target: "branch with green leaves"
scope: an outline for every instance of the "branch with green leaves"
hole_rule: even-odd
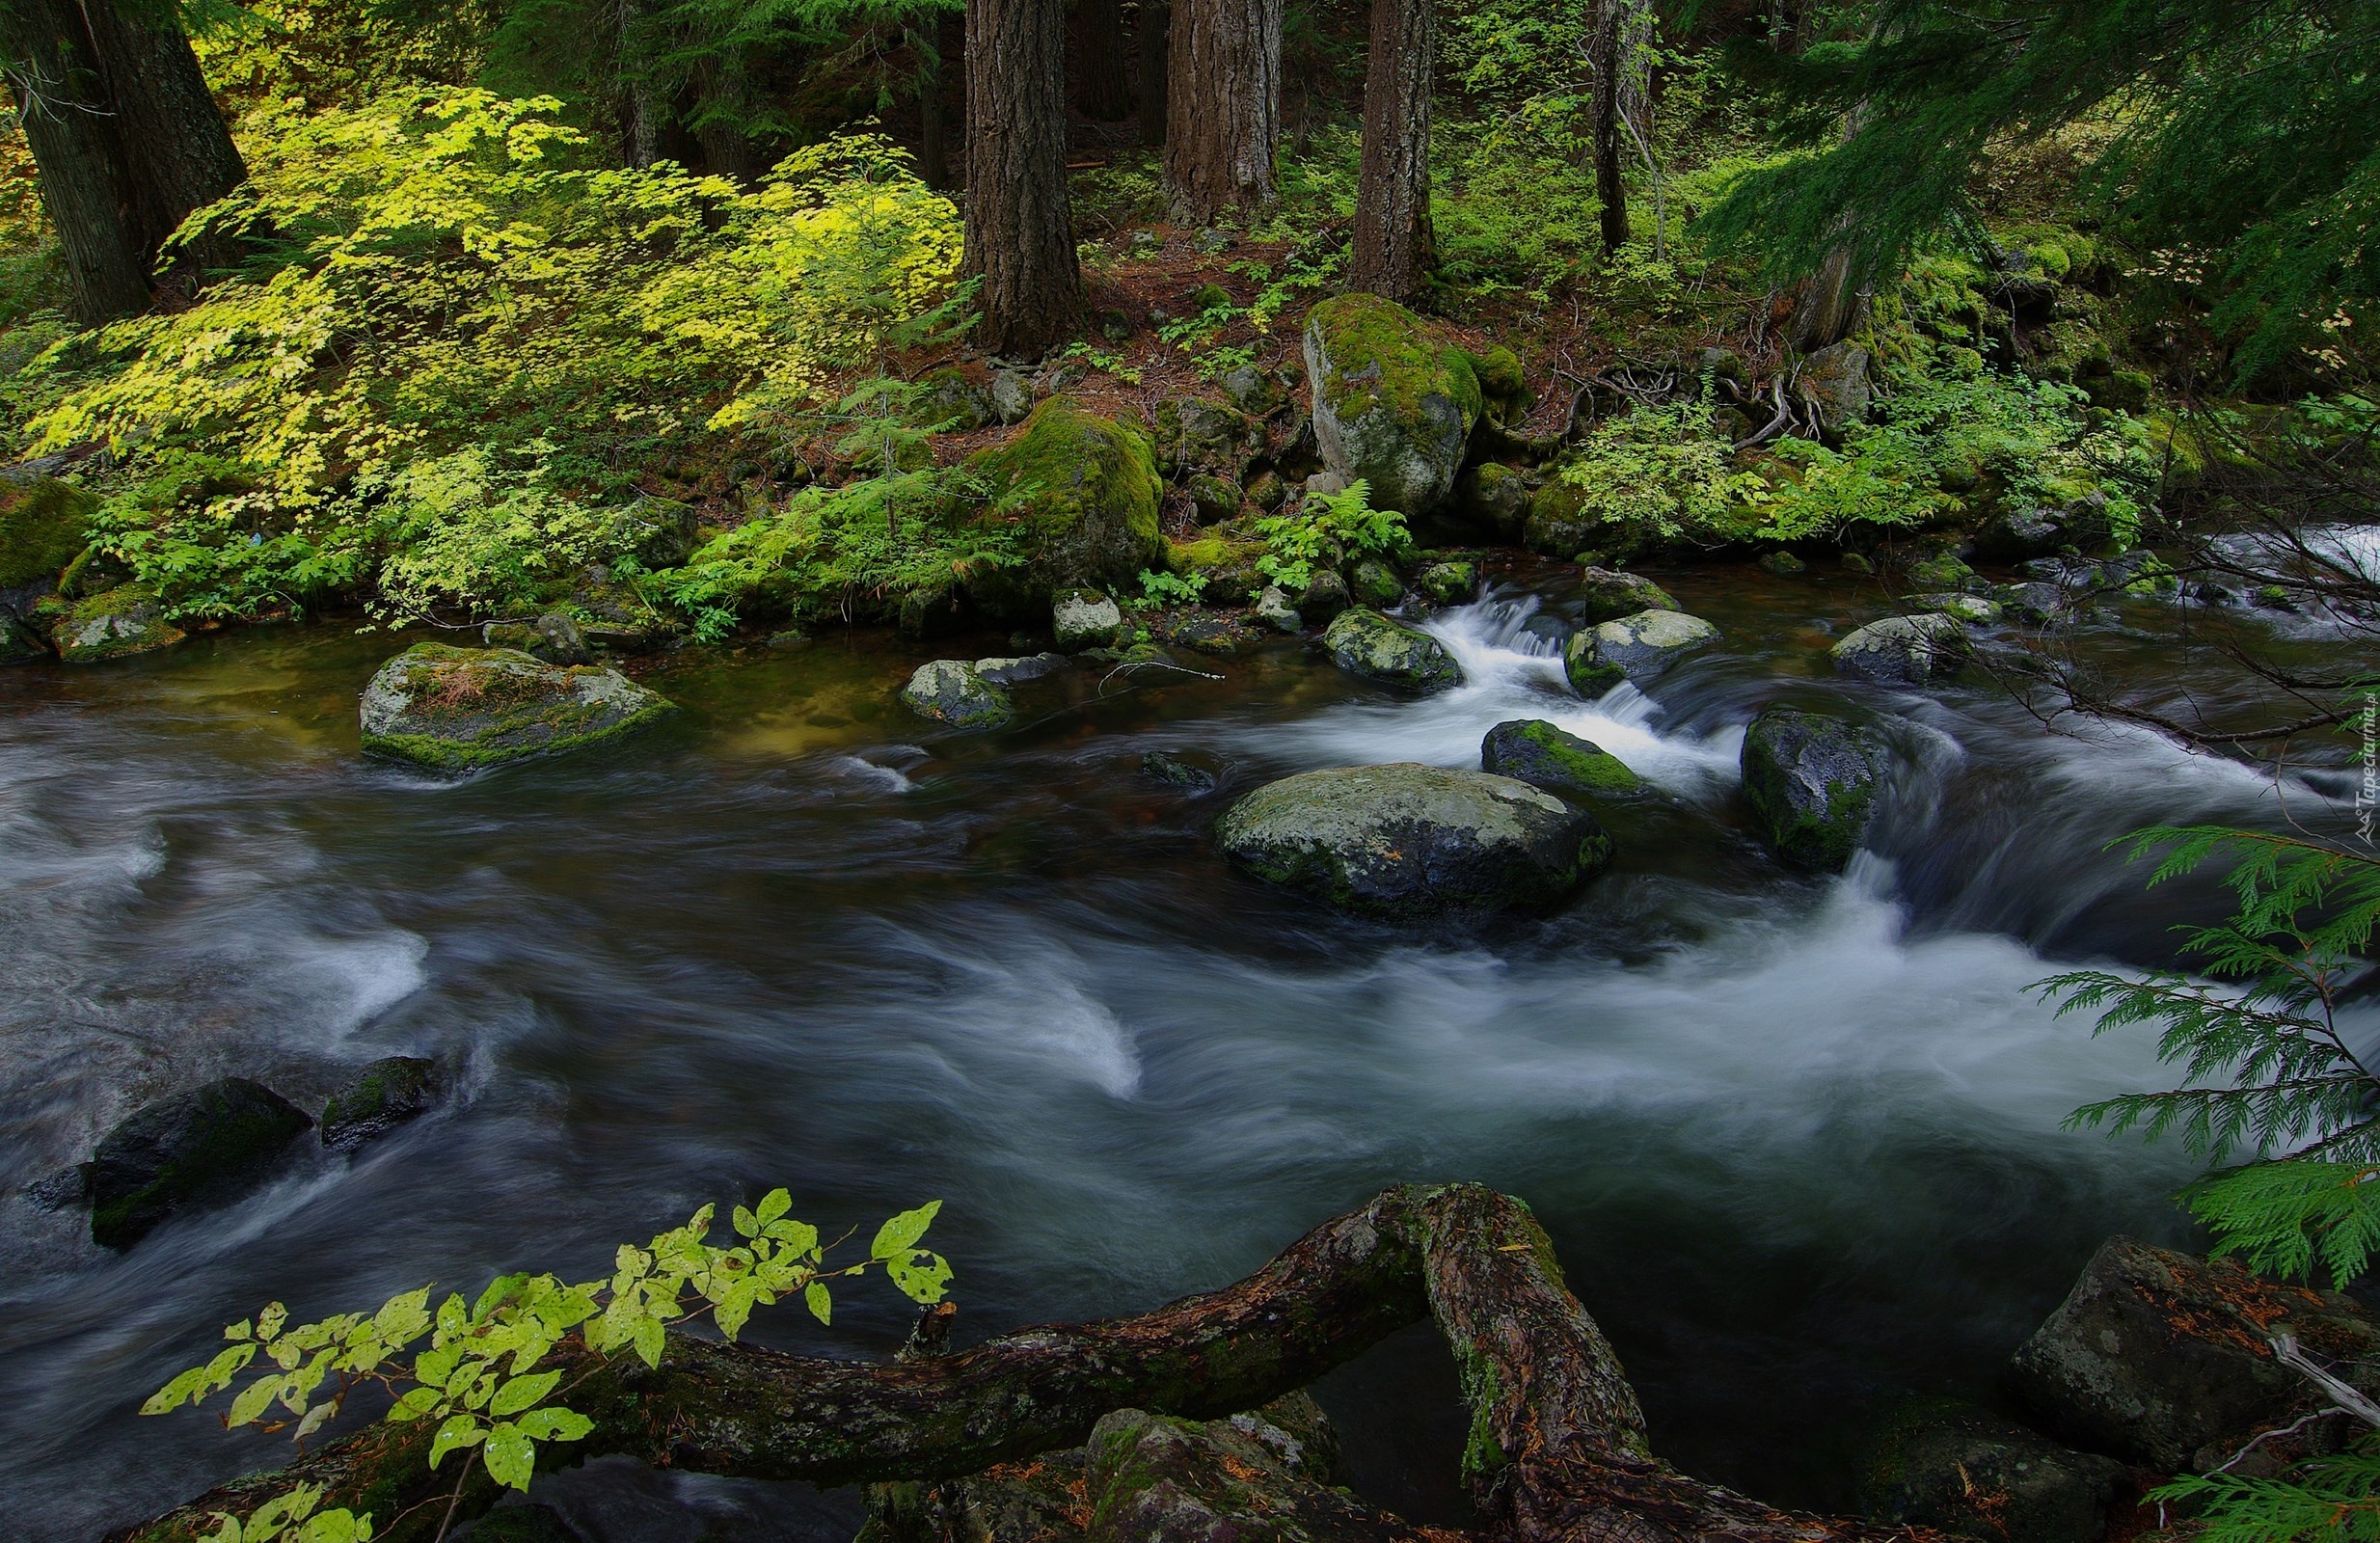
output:
[[[782,1187],[731,1214],[738,1242],[723,1248],[708,1242],[716,1208],[710,1205],[644,1247],[622,1244],[609,1278],[569,1285],[551,1274],[509,1273],[491,1282],[473,1303],[454,1293],[431,1310],[432,1286],[398,1294],[371,1313],[346,1313],[293,1327],[280,1302],[225,1329],[226,1348],[207,1363],[180,1373],[143,1405],[143,1414],[160,1415],[228,1391],[260,1360],[272,1367],[249,1378],[222,1417],[225,1426],[291,1431],[301,1445],[341,1411],[350,1395],[367,1386],[385,1389],[394,1399],[383,1419],[393,1423],[436,1422],[428,1467],[462,1449],[500,1485],[525,1491],[535,1472],[540,1444],[580,1442],[595,1422],[561,1400],[593,1370],[626,1353],[658,1369],[669,1333],[707,1314],[724,1339],[734,1341],[755,1309],[797,1296],[822,1326],[831,1321],[833,1283],[879,1268],[902,1293],[921,1305],[942,1301],[952,1275],[947,1260],[920,1245],[940,1202],[895,1215],[878,1229],[865,1259],[829,1267],[825,1255],[845,1239],[824,1242],[817,1227],[790,1217],[791,1198]],[[342,1508],[317,1510],[321,1490],[301,1485],[241,1518],[225,1512],[210,1543],[364,1543],[372,1536],[372,1518]],[[563,1367],[551,1364],[566,1340],[576,1340],[595,1360],[565,1387]]]

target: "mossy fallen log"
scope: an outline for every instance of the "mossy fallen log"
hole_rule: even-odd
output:
[[[1686,1543],[1722,1535],[1736,1543],[1851,1543],[1925,1537],[1915,1530],[1783,1511],[1674,1471],[1650,1453],[1638,1401],[1603,1334],[1566,1286],[1548,1237],[1523,1204],[1475,1184],[1396,1188],[1312,1232],[1243,1281],[1125,1319],[1024,1329],[958,1353],[876,1364],[819,1360],[673,1334],[656,1370],[629,1357],[607,1363],[572,1340],[555,1352],[570,1404],[596,1421],[588,1439],[546,1453],[559,1465],[607,1452],[716,1475],[836,1484],[957,1478],[1084,1443],[1104,1415],[1124,1408],[1203,1421],[1256,1408],[1304,1386],[1412,1322],[1433,1317],[1455,1356],[1472,1421],[1462,1457],[1464,1478],[1488,1528],[1516,1543]],[[427,1426],[376,1424],[270,1474],[246,1476],[115,1536],[129,1543],[192,1543],[215,1531],[214,1513],[243,1514],[299,1482],[323,1487],[322,1505],[371,1511],[385,1543],[421,1543],[492,1503],[500,1493],[479,1469],[429,1471]]]

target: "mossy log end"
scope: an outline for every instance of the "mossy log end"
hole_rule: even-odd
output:
[[[601,1362],[573,1341],[559,1351],[572,1404],[597,1422],[588,1440],[544,1451],[558,1466],[606,1452],[718,1475],[838,1484],[952,1478],[1083,1443],[1102,1415],[1124,1407],[1204,1420],[1257,1407],[1306,1385],[1424,1314],[1434,1318],[1456,1357],[1473,1421],[1462,1461],[1467,1484],[1492,1531],[1516,1542],[1683,1543],[1722,1536],[1734,1543],[1850,1543],[1923,1537],[1912,1529],[1785,1512],[1677,1473],[1651,1455],[1637,1400],[1605,1337],[1566,1286],[1548,1237],[1523,1204],[1477,1185],[1396,1188],[1312,1232],[1242,1282],[1123,1320],[1025,1329],[957,1354],[879,1364],[823,1361],[673,1334],[659,1367]],[[427,1470],[428,1428],[377,1424],[273,1473],[240,1479],[115,1536],[129,1543],[190,1543],[214,1531],[212,1513],[241,1514],[298,1481],[324,1486],[323,1504],[371,1510],[389,1543],[428,1543],[452,1510],[457,1521],[490,1505],[499,1493],[475,1466],[456,1502],[457,1466]]]

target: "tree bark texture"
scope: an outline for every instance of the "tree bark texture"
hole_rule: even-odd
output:
[[[1477,1185],[1393,1188],[1360,1209],[1322,1225],[1241,1282],[1129,1319],[1023,1330],[961,1352],[877,1364],[820,1361],[672,1334],[657,1370],[631,1358],[602,1363],[570,1340],[557,1354],[570,1403],[596,1421],[586,1441],[544,1451],[555,1467],[608,1452],[713,1475],[837,1483],[952,1478],[1082,1443],[1104,1414],[1126,1407],[1204,1420],[1258,1407],[1314,1379],[1413,1321],[1431,1317],[1453,1352],[1473,1420],[1462,1471],[1473,1499],[1498,1538],[1526,1543],[1921,1543],[1935,1533],[1781,1511],[1675,1472],[1649,1453],[1639,1404],[1608,1342],[1565,1285],[1550,1241],[1524,1205]],[[282,1473],[249,1476],[116,1535],[128,1543],[190,1543],[214,1531],[211,1512],[242,1515],[298,1481],[325,1486],[324,1506],[370,1507],[383,1543],[426,1543],[439,1528],[457,1475],[426,1469],[430,1428],[380,1423],[305,1456]],[[484,1475],[466,1482],[455,1519],[476,1514],[499,1497]]]
[[[1078,0],[1075,17],[1076,54],[1076,105],[1085,116],[1098,122],[1117,122],[1132,116],[1131,69],[1125,48],[1121,0]]]
[[[1435,20],[1432,0],[1372,0],[1360,176],[1349,278],[1350,287],[1402,302],[1418,294],[1435,259],[1429,200],[1429,141],[1435,52]]]
[[[83,1],[126,162],[135,231],[149,257],[192,211],[227,196],[247,178],[247,170],[203,75],[187,36],[172,21],[159,25],[108,0]],[[200,255],[204,261],[229,260],[235,253],[214,250]]]
[[[1284,0],[1173,0],[1171,7],[1163,180],[1171,219],[1177,225],[1205,226],[1229,212],[1260,210],[1275,198],[1274,162],[1279,144]]]
[[[967,0],[965,49],[967,188],[964,223],[964,270],[982,279],[980,338],[994,353],[1037,357],[1071,337],[1078,330],[1083,303],[1066,175],[1068,114],[1064,95],[1065,16],[1062,0]]]
[[[1858,326],[1867,301],[1866,287],[1854,270],[1850,247],[1841,245],[1829,249],[1819,269],[1804,282],[1791,320],[1790,339],[1796,347],[1807,352],[1844,339]]]
[[[1166,141],[1168,123],[1169,60],[1171,10],[1168,0],[1140,0],[1135,26],[1139,64],[1139,113],[1142,142],[1147,147],[1162,147]]]
[[[1615,253],[1632,238],[1622,166],[1623,31],[1627,0],[1598,0],[1591,38],[1592,122],[1591,140],[1595,187],[1600,206],[1600,230],[1606,254]]]
[[[140,311],[149,302],[149,263],[136,229],[129,175],[117,135],[117,123],[80,7],[71,0],[13,0],[0,8],[0,42],[20,122],[39,169],[43,207],[63,246],[73,315],[84,326]]]

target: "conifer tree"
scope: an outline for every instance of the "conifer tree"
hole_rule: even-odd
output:
[[[1429,134],[1436,44],[1435,20],[1431,0],[1373,0],[1366,88],[1363,145],[1349,282],[1353,287],[1402,302],[1420,292],[1435,258],[1429,202]]]
[[[1273,203],[1280,120],[1284,0],[1176,0],[1171,9],[1163,184],[1172,219],[1178,225],[1207,225],[1231,210],[1258,210]]]

